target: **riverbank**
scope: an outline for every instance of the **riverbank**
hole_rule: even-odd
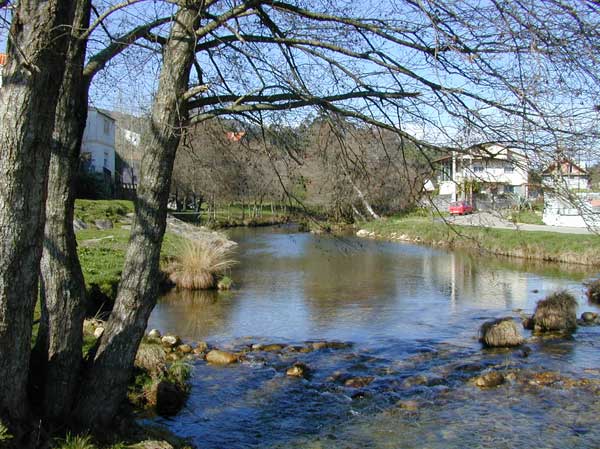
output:
[[[499,255],[524,259],[594,266],[600,266],[600,237],[593,235],[574,235],[534,231],[522,232],[515,230],[495,229],[482,227],[460,226],[444,222],[436,222],[432,218],[415,215],[389,217],[375,221],[361,223],[357,225],[359,229],[356,236],[363,237],[421,244],[450,249],[459,249],[473,252]]]
[[[78,254],[92,308],[97,308],[105,302],[111,303],[115,299],[128,244],[134,207],[132,202],[116,200],[76,200],[74,223],[78,245]],[[169,216],[167,220],[167,228],[161,250],[161,259],[164,263],[177,256],[186,240],[199,241],[208,241],[219,240],[224,247],[236,245],[222,233],[186,223],[173,217]]]

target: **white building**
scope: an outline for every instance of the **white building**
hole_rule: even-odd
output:
[[[521,151],[496,144],[487,144],[471,147],[463,153],[452,152],[452,154],[436,160],[437,170],[437,183],[439,191],[439,195],[448,196],[454,201],[462,196],[466,198],[473,193],[485,193],[493,195],[502,194],[510,194],[521,197],[528,197],[528,166],[526,158]]]
[[[589,175],[586,170],[582,168],[566,157],[562,157],[557,161],[551,164],[542,174],[542,184],[545,186],[557,191],[585,191],[589,190]]]
[[[104,174],[107,179],[114,181],[115,173],[115,121],[110,115],[90,106],[89,110],[82,142],[81,153],[82,157],[86,162],[88,170],[91,171]]]

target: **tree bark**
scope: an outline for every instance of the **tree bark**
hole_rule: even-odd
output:
[[[4,85],[0,92],[0,208],[0,378],[0,416],[11,423],[25,419],[28,411],[26,392],[29,366],[32,317],[37,294],[38,270],[42,247],[46,190],[55,109],[65,65],[65,55],[75,2],[68,0],[26,0],[17,2],[13,15],[8,44],[8,62],[3,71]]]
[[[45,419],[55,423],[63,423],[72,408],[80,374],[82,358],[82,330],[86,307],[86,295],[84,279],[78,257],[76,239],[73,227],[75,192],[74,182],[79,163],[80,148],[87,117],[87,106],[89,82],[83,75],[87,40],[78,38],[79,34],[89,26],[91,5],[90,0],[81,0],[77,6],[67,56],[67,64],[56,109],[55,124],[49,174],[44,243],[41,264],[42,290],[42,315],[32,364],[35,368],[36,383],[40,390],[37,396],[42,397],[42,412]]]
[[[134,220],[117,299],[98,349],[84,382],[74,416],[81,427],[98,430],[107,427],[116,415],[119,406],[125,398],[136,352],[145,330],[150,313],[156,301],[158,293],[159,265],[160,250],[166,225],[166,211],[174,159],[187,113],[184,95],[188,87],[190,69],[193,62],[196,39],[194,32],[199,22],[199,12],[194,6],[181,7],[176,15],[170,38],[165,47],[159,85],[153,106],[150,129],[143,134],[142,142],[145,152],[143,159]]]

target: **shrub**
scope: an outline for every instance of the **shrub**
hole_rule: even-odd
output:
[[[587,295],[589,302],[597,304],[600,304],[600,279],[599,279],[590,283],[587,290]]]
[[[7,441],[13,438],[13,437],[9,432],[8,428],[0,421],[0,442],[5,441]]]
[[[96,446],[93,444],[91,436],[87,435],[73,435],[68,433],[64,439],[60,439],[56,440],[57,445],[54,446],[55,449],[96,449]]]
[[[577,301],[573,295],[565,291],[559,291],[550,295],[545,299],[538,302],[533,318],[535,331],[571,331],[577,328],[577,318],[576,314],[577,308]]]
[[[192,289],[208,289],[216,287],[217,276],[223,273],[237,262],[232,257],[232,248],[223,245],[221,241],[189,241],[184,244],[180,254],[167,268],[170,280],[179,288]]]

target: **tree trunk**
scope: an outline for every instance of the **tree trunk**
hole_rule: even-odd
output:
[[[136,352],[147,325],[147,321],[158,296],[159,263],[160,251],[166,225],[166,209],[175,155],[181,136],[181,128],[187,116],[184,94],[188,86],[190,69],[193,61],[196,39],[194,33],[199,21],[199,11],[192,7],[181,8],[176,15],[170,38],[164,49],[163,66],[152,112],[151,127],[142,137],[142,145],[145,150],[141,171],[135,215],[117,298],[98,349],[82,387],[79,403],[73,417],[85,428],[104,429],[113,419],[120,405],[125,398]]]
[[[22,420],[27,416],[27,396],[26,391],[29,366],[32,319],[37,293],[39,260],[41,256],[44,224],[46,188],[55,109],[65,65],[65,55],[75,2],[64,0],[30,0],[17,2],[13,14],[8,44],[8,61],[3,71],[4,85],[0,91],[0,211],[0,377],[0,416],[10,422]]]
[[[78,257],[76,239],[73,227],[75,192],[74,180],[78,169],[80,149],[87,116],[88,83],[83,74],[85,58],[86,40],[77,39],[77,35],[89,26],[91,4],[89,0],[82,0],[76,7],[73,32],[67,55],[67,64],[57,106],[49,173],[44,244],[41,262],[42,292],[42,315],[32,365],[36,367],[34,375],[40,380],[37,384],[41,390],[36,396],[42,397],[42,413],[49,422],[62,423],[66,419],[73,405],[82,361],[82,329],[86,306],[86,295],[84,279]]]

